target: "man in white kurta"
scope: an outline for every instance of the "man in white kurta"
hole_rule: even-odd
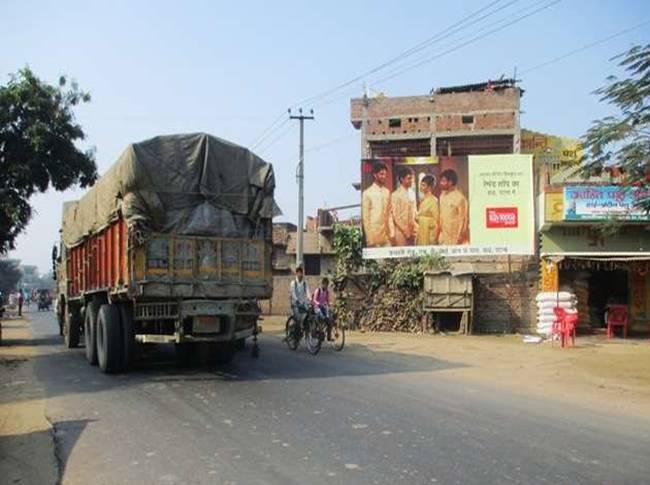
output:
[[[401,167],[398,173],[399,181],[399,187],[391,194],[391,205],[389,217],[389,235],[392,246],[406,246],[413,245],[416,232],[416,206],[415,202],[412,198],[409,190],[413,182],[413,173],[411,169],[407,167]]]
[[[387,246],[389,241],[388,232],[388,217],[390,209],[390,192],[385,186],[386,179],[388,171],[386,165],[380,162],[373,164],[373,184],[363,192],[362,199],[362,220],[364,232],[366,240],[366,247],[378,247]]]
[[[458,177],[454,170],[449,169],[442,172],[439,183],[440,187],[442,191],[440,197],[440,226],[439,245],[460,245],[469,243],[468,232],[468,203],[467,199],[460,189],[457,187]]]

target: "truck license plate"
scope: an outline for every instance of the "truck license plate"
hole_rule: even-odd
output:
[[[193,329],[194,333],[219,333],[220,329],[220,324],[219,317],[215,316],[195,316],[194,319]]]

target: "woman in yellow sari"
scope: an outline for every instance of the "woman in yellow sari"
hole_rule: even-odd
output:
[[[439,221],[439,203],[437,198],[433,195],[433,191],[435,184],[435,178],[431,175],[425,175],[420,182],[420,192],[424,194],[423,198],[418,209],[416,219],[417,219],[418,227],[416,238],[416,245],[422,246],[433,245],[437,244],[440,226]]]

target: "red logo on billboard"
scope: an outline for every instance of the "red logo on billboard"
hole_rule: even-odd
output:
[[[486,208],[486,224],[487,228],[518,228],[518,211],[517,207],[508,207],[506,208]]]

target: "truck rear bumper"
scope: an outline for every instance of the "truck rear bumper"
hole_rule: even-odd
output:
[[[255,330],[259,312],[256,302],[252,300],[187,300],[174,303],[149,303],[141,304],[141,308],[136,307],[136,320],[141,315],[142,326],[144,331],[136,333],[136,341],[143,343],[221,342],[238,340],[252,335]],[[161,318],[173,324],[167,332],[153,333],[145,331],[152,327],[147,325],[147,321],[154,322]]]

